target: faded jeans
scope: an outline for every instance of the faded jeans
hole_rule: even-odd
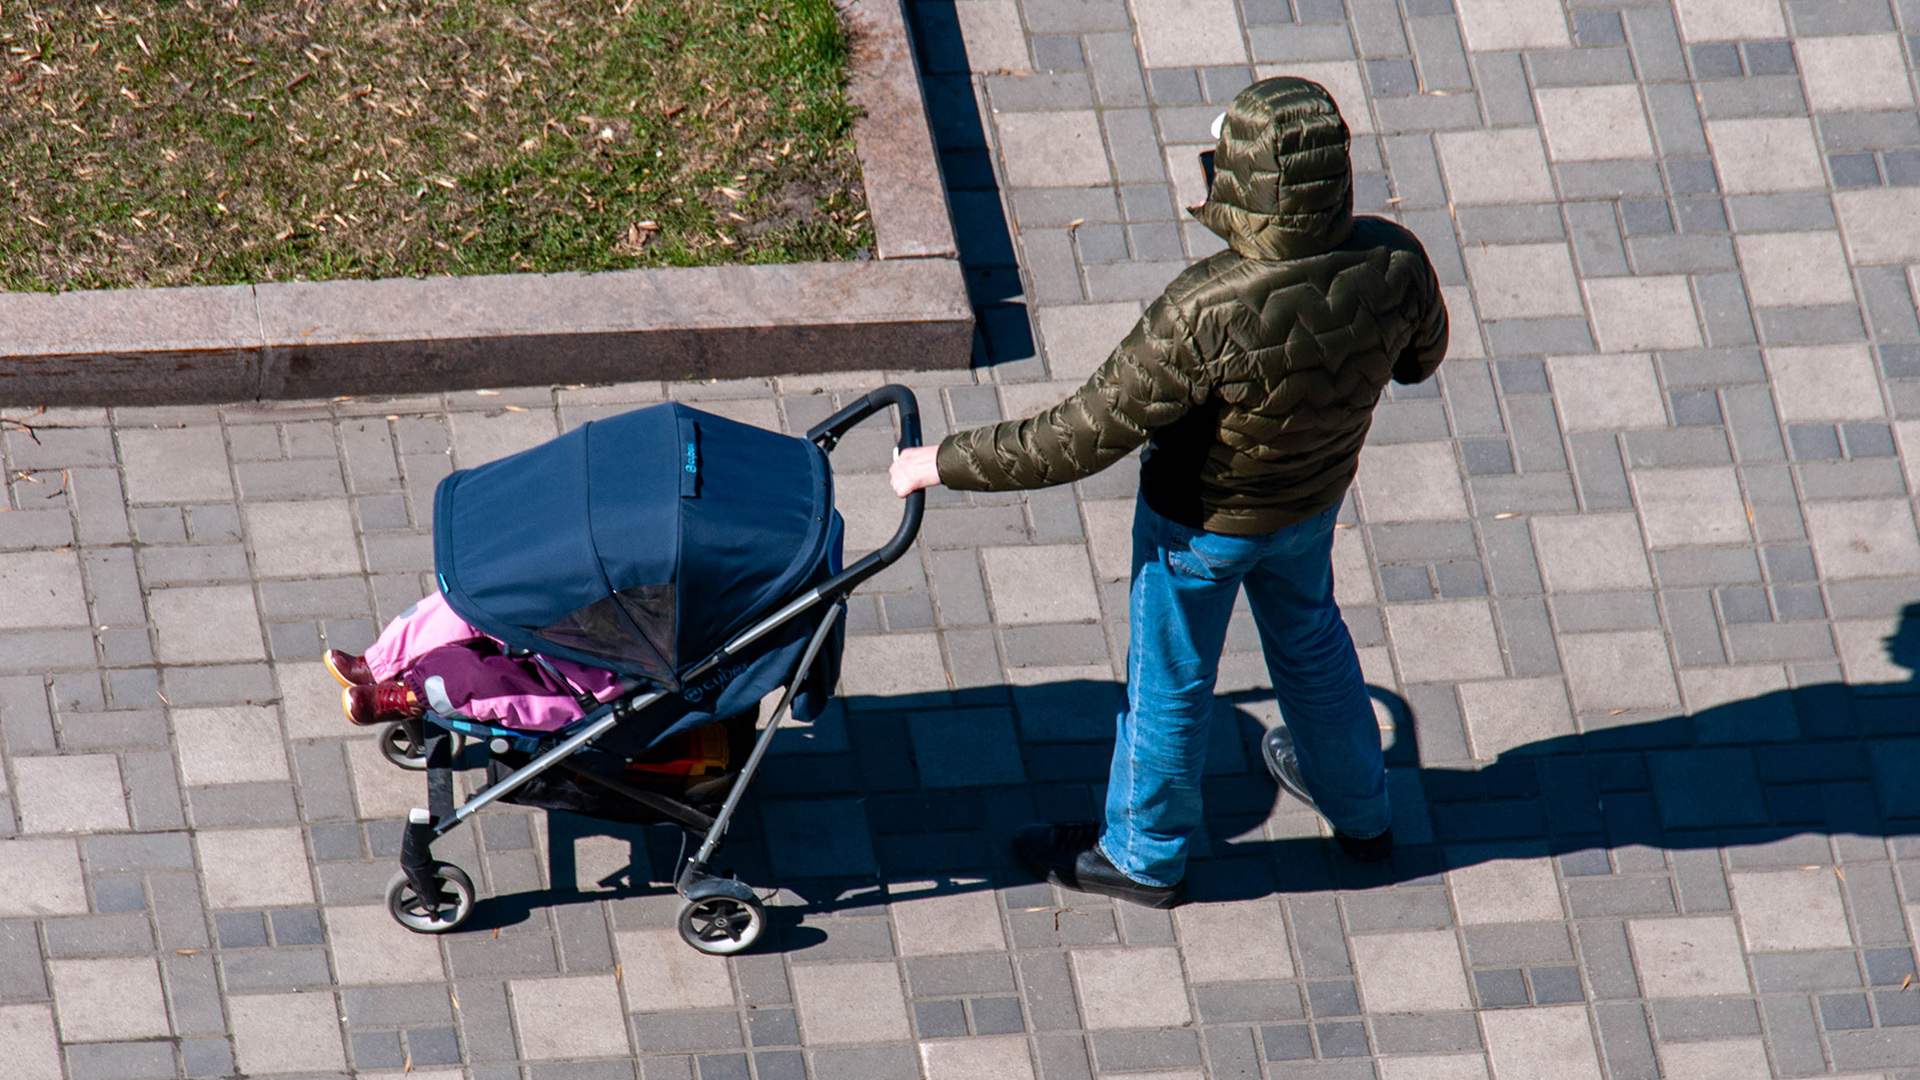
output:
[[[1294,736],[1301,772],[1322,813],[1340,832],[1360,839],[1379,835],[1391,825],[1380,735],[1349,632],[1334,601],[1331,556],[1336,508],[1270,534],[1240,537],[1186,527],[1157,514],[1142,497],[1136,504],[1131,575],[1128,710],[1119,716],[1100,846],[1107,859],[1130,878],[1151,885],[1171,885],[1183,877],[1191,837],[1201,824],[1201,786],[1219,662],[1236,596],[1244,583],[1283,720]]]

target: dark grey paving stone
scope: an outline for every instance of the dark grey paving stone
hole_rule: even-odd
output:
[[[1201,104],[1204,100],[1200,79],[1196,70],[1189,68],[1153,68],[1148,71],[1149,90],[1155,102],[1165,105]]]
[[[730,1055],[706,1055],[698,1058],[698,1073],[701,1080],[752,1080],[747,1055],[741,1054]]]
[[[1481,1007],[1488,1008],[1521,1007],[1529,1004],[1526,984],[1520,969],[1501,969],[1489,971],[1477,971],[1473,973],[1475,985]]]
[[[1668,206],[1664,200],[1646,199],[1628,199],[1621,203],[1622,219],[1628,236],[1668,234],[1674,231],[1674,222]]]
[[[1261,1028],[1261,1040],[1267,1061],[1296,1061],[1313,1057],[1311,1030],[1306,1024],[1289,1024],[1285,1025],[1270,1025]]]
[[[1871,1028],[1873,1024],[1867,996],[1863,994],[1833,994],[1822,996],[1819,1000],[1822,1024],[1828,1031]]]
[[[182,1039],[180,1046],[185,1075],[196,1080],[200,1078],[223,1077],[230,1075],[234,1067],[234,1061],[230,1044],[224,1039]]]
[[[800,1039],[796,1014],[792,1009],[776,1008],[750,1010],[748,1014],[750,1041],[755,1046],[780,1046],[799,1045]]]
[[[1875,986],[1899,985],[1909,976],[1914,976],[1920,981],[1912,949],[1908,947],[1871,949],[1865,950],[1864,957],[1869,983]]]
[[[1316,1019],[1359,1015],[1360,1011],[1357,989],[1353,981],[1343,980],[1311,982],[1307,987],[1308,1001]]]
[[[1365,1024],[1357,1021],[1337,1021],[1317,1024],[1315,1029],[1320,1046],[1321,1056],[1329,1058],[1344,1058],[1367,1057],[1370,1052]]]
[[[758,1080],[806,1080],[805,1056],[800,1050],[755,1053],[752,1058]]]
[[[1894,456],[1896,452],[1891,427],[1883,423],[1856,422],[1843,425],[1842,429],[1845,439],[1847,456],[1851,458],[1881,458]]]
[[[398,1032],[387,1031],[353,1033],[350,1037],[352,1059],[356,1067],[365,1069],[398,1068],[405,1063],[405,1055]]]
[[[1910,991],[1881,990],[1874,994],[1875,1009],[1882,1027],[1907,1027],[1920,1025],[1920,995]]]
[[[974,1034],[979,1035],[997,1035],[1018,1033],[1026,1030],[1020,999],[1016,997],[973,998],[967,1005],[972,1016]]]
[[[1381,571],[1383,595],[1390,601],[1424,600],[1432,597],[1434,592],[1426,565],[1412,566],[1382,566]]]
[[[1743,74],[1739,51],[1735,44],[1728,42],[1711,42],[1693,46],[1690,51],[1693,70],[1696,78],[1704,79],[1738,77]]]
[[[1093,1037],[1093,1055],[1096,1065],[1102,1072],[1173,1068],[1200,1065],[1201,1052],[1194,1032],[1177,1030],[1158,1031],[1124,1031],[1096,1033]]]
[[[1396,97],[1410,95],[1418,91],[1418,79],[1411,61],[1401,58],[1389,58],[1366,61],[1366,70],[1368,82],[1374,94],[1383,97]]]
[[[1574,16],[1574,31],[1576,44],[1582,47],[1591,47],[1621,45],[1626,43],[1625,29],[1619,13],[1611,11],[1577,12]]]
[[[924,1039],[968,1034],[964,1002],[956,1000],[918,1002],[914,1002],[915,1025],[918,1036]]]
[[[459,1041],[455,1029],[448,1025],[410,1029],[406,1038],[409,1056],[415,1065],[458,1065],[461,1060]]]
[[[1032,38],[1031,43],[1036,67],[1042,71],[1061,72],[1077,72],[1086,69],[1086,60],[1079,38],[1065,35],[1043,35]]]
[[[221,912],[215,914],[215,928],[221,948],[237,948],[260,947],[268,944],[267,924],[261,912]]]
[[[281,946],[320,945],[326,943],[326,936],[317,909],[305,908],[274,910],[270,916],[275,944]]]
[[[1531,984],[1534,1003],[1538,1005],[1562,1004],[1581,1001],[1586,998],[1577,967],[1538,967],[1527,970],[1528,979]]]

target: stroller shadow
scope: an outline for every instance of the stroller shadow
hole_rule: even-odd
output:
[[[1270,701],[1262,692],[1222,696],[1208,749],[1205,822],[1188,873],[1193,900],[1220,901],[1431,880],[1445,871],[1508,858],[1559,857],[1566,875],[1608,875],[1639,852],[1741,847],[1820,838],[1798,861],[1829,861],[1825,838],[1860,838],[1858,857],[1886,858],[1885,840],[1920,834],[1920,678],[1920,604],[1913,604],[1883,643],[1887,660],[1910,674],[1902,681],[1855,685],[1839,682],[1772,690],[1685,714],[1657,718],[1583,717],[1583,729],[1512,744],[1487,761],[1422,764],[1417,732],[1460,728],[1457,715],[1419,717],[1400,694],[1371,688],[1381,707],[1398,844],[1390,862],[1362,866],[1339,855],[1310,811],[1276,791],[1257,753]],[[937,694],[851,697],[813,725],[783,730],[721,855],[752,884],[778,885],[767,948],[792,951],[823,944],[822,917],[879,912],[890,900],[1002,888],[1011,913],[1105,903],[1032,884],[1011,862],[1005,839],[1024,822],[1098,818],[1122,687],[1109,681],[1068,680]],[[472,925],[482,929],[525,920],[533,910],[558,904],[662,895],[678,858],[678,832],[555,814],[550,828],[549,879],[561,888],[483,900]],[[608,836],[630,843],[632,869],[581,888],[573,848],[585,838]],[[1520,714],[1517,728],[1554,724],[1553,718]]]

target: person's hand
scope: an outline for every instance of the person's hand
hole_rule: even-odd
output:
[[[890,470],[891,485],[897,496],[904,498],[916,491],[940,484],[940,479],[937,464],[937,446],[923,446],[906,449],[897,454]]]

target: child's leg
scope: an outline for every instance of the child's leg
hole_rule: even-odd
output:
[[[573,684],[575,688],[592,696],[598,701],[604,703],[619,695],[623,685],[620,676],[603,668],[593,667],[561,659],[547,657],[546,661],[562,676]]]
[[[571,695],[536,665],[459,645],[447,645],[424,653],[400,676],[412,690],[436,710],[444,711],[449,707],[470,718],[525,730],[552,731],[578,720],[584,714]]]
[[[364,658],[375,679],[381,681],[397,679],[423,655],[438,648],[481,637],[480,633],[453,612],[442,596],[436,592],[423,598],[388,624],[374,644],[364,653]]]

